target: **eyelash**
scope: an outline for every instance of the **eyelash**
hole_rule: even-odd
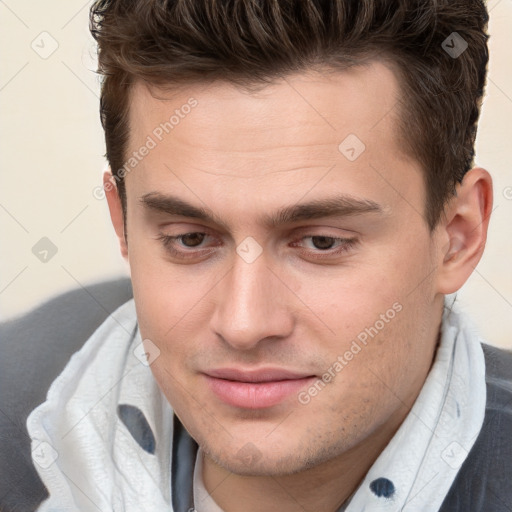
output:
[[[338,249],[331,252],[326,252],[330,250],[321,251],[320,253],[312,253],[309,251],[301,251],[304,255],[306,252],[309,258],[318,259],[326,259],[330,257],[337,256],[348,252],[357,244],[358,240],[355,238],[345,238],[322,235],[307,235],[299,238],[299,241],[309,238],[325,238],[342,244]],[[160,233],[157,238],[161,243],[171,256],[182,259],[188,259],[197,257],[197,251],[182,251],[175,249],[172,244],[176,241],[181,239],[187,235],[198,234],[209,236],[208,233],[200,232],[190,232],[172,236]],[[293,242],[294,244],[298,242]]]

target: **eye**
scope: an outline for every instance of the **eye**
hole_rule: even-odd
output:
[[[195,232],[193,233],[188,233],[174,237],[172,238],[181,240],[185,247],[189,247],[194,248],[200,245],[204,239],[207,234],[199,232]]]
[[[302,239],[307,238],[311,240],[312,244],[316,249],[323,250],[331,249],[334,244],[338,241],[343,239],[339,238],[324,236],[309,236]]]
[[[350,251],[358,242],[356,238],[345,238],[322,235],[309,235],[301,237],[300,241],[290,244],[293,246],[301,245],[299,243],[305,240],[310,240],[309,248],[305,250],[301,251],[306,257],[316,259],[325,259],[344,254]]]
[[[206,238],[211,236],[203,232],[190,232],[185,234],[173,235],[173,236],[160,233],[157,239],[161,241],[165,249],[174,257],[183,259],[197,257],[199,251],[193,249],[202,249],[201,245]],[[192,249],[188,251],[187,249]]]

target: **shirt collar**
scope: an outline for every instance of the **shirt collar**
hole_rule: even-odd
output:
[[[461,311],[445,306],[441,326],[441,337],[433,365],[411,410],[396,433],[370,469],[348,505],[346,512],[396,511],[439,510],[461,466],[475,442],[483,424],[486,400],[485,361],[480,337],[470,319]]]

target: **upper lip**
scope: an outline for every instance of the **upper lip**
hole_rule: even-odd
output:
[[[275,381],[300,379],[313,376],[312,374],[302,373],[280,368],[264,368],[256,369],[221,368],[219,369],[214,369],[204,372],[209,376],[222,379],[244,382],[270,382]]]

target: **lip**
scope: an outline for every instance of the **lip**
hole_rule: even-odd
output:
[[[258,409],[270,407],[279,404],[292,394],[298,391],[317,378],[315,375],[301,373],[279,368],[264,368],[256,370],[242,370],[234,368],[209,370],[205,375],[210,390],[221,400],[231,406],[248,409]]]

